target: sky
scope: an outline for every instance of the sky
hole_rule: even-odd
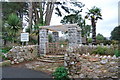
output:
[[[81,2],[86,5],[85,6],[84,8],[83,6],[83,10],[82,15],[85,16],[85,12],[89,11],[87,9],[87,8],[90,9],[94,6],[95,6],[101,9],[102,16],[103,20],[98,20],[97,24],[96,25],[96,30],[97,34],[99,33],[106,37],[110,37],[111,36],[110,34],[113,29],[117,26],[118,26],[118,3],[120,0],[78,0]],[[50,25],[58,25],[62,24],[60,22],[63,17],[58,17],[57,15],[53,14],[52,17]],[[87,21],[87,24],[91,24],[90,21]]]

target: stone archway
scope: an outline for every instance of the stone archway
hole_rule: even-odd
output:
[[[68,42],[69,46],[76,46],[80,44],[82,44],[81,30],[79,26],[76,25],[78,24],[69,24],[67,25],[63,25],[49,26],[44,26],[40,27],[39,34],[39,39],[40,37],[39,41],[40,45],[39,43],[39,53],[42,54],[46,54],[46,48],[48,41],[48,30],[49,30],[53,31],[54,41],[57,41],[59,39],[58,35],[58,31],[63,31],[63,32],[67,31],[68,33],[68,40],[69,44]]]

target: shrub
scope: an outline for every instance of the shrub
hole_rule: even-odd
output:
[[[2,58],[2,60],[7,60],[9,59],[2,54],[0,54],[0,58]]]
[[[4,47],[6,48],[2,48],[2,53],[6,53],[13,47]]]
[[[88,38],[87,42],[90,43],[92,43],[92,38]]]
[[[120,57],[120,50],[114,50],[114,53],[116,57]]]
[[[55,80],[70,80],[68,76],[68,70],[64,67],[58,67],[53,74]]]
[[[110,47],[109,49],[108,47],[105,54],[110,55],[114,55],[114,48]]]
[[[94,49],[92,53],[103,55],[106,53],[107,49],[106,47],[99,47],[101,46],[97,47],[95,50]]]
[[[109,44],[108,45],[112,44],[111,40],[103,40],[103,44],[105,45]]]

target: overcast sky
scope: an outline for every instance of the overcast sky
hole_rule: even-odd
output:
[[[110,37],[110,34],[113,29],[117,26],[118,26],[118,4],[119,0],[78,0],[81,2],[86,5],[85,6],[83,9],[82,15],[83,14],[84,16],[86,11],[87,13],[87,8],[90,9],[94,6],[95,6],[101,9],[102,16],[103,20],[98,20],[96,27],[97,26],[96,32],[99,33],[103,34],[105,37]],[[60,25],[61,23],[60,22],[62,18],[61,18],[56,15],[54,13],[51,21],[51,25]],[[87,24],[90,24],[90,21],[87,21]]]

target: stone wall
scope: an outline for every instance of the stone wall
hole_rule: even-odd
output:
[[[116,58],[116,56],[109,56],[111,55],[105,56],[107,55],[102,56],[98,55],[82,54],[83,55],[72,53],[66,53],[64,59],[64,66],[69,70],[70,76],[70,77],[75,78],[118,78],[118,73],[119,69],[118,71],[119,68],[118,63],[120,62],[118,62],[120,58]]]
[[[10,59],[12,64],[16,63],[20,63],[21,62],[30,60],[35,59],[38,55],[38,46],[36,45],[29,45],[27,46],[17,46],[12,48],[7,54],[8,59]]]

